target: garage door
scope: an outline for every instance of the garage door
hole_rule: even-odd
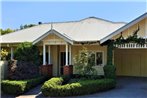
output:
[[[117,75],[124,76],[138,76],[147,77],[147,49],[118,49],[114,50],[114,63],[116,66],[116,71]]]

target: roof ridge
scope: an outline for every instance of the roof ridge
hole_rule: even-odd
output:
[[[126,24],[128,22],[115,22],[105,19],[93,16],[89,16],[89,17],[78,20],[72,21],[67,21],[55,22],[51,22],[41,23],[44,24],[48,24],[61,23],[69,23],[76,22],[80,22],[87,19],[92,18],[98,19],[101,20],[108,22],[115,23],[125,23]]]
[[[93,16],[92,16],[79,20],[81,21],[91,18],[92,18],[96,19],[101,20],[112,23],[125,23],[126,24],[128,22],[116,22],[109,20],[97,17]]]

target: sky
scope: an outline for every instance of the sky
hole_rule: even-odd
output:
[[[119,2],[117,1],[110,1],[106,0],[102,1],[91,0],[91,1],[86,0],[86,2],[82,1],[74,0],[76,1],[69,1],[65,0],[65,1],[60,0],[60,3],[59,1],[51,1],[44,0],[36,1],[34,0],[30,1],[28,0],[19,2],[21,1],[19,1],[7,0],[3,1],[5,0],[1,1],[1,9],[0,7],[1,13],[1,23],[0,28],[4,29],[8,28],[15,29],[19,29],[20,27],[20,25],[31,24],[38,24],[38,22],[46,23],[49,22],[56,22],[73,21],[77,21],[92,16],[116,22],[129,22],[134,19],[146,12],[147,12],[147,4],[146,0],[134,1],[129,1],[123,0],[125,1],[120,0]]]

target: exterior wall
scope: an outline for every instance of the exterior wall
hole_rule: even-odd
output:
[[[94,52],[102,51],[104,54],[104,65],[102,66],[94,66],[94,67],[98,72],[99,75],[104,75],[103,66],[106,64],[107,60],[107,47],[106,46],[92,45],[84,45],[84,47],[85,47],[89,50],[93,51]],[[74,66],[74,62],[73,58],[77,55],[79,54],[77,53],[81,52],[79,51],[83,49],[83,46],[81,45],[73,45],[72,47],[71,45],[72,57],[72,63]],[[63,46],[60,46],[60,52],[65,52],[65,46],[61,45]],[[74,67],[73,69],[73,73],[76,73],[76,71]]]
[[[1,76],[0,74],[1,78],[2,79],[6,79],[7,77],[8,64],[8,62],[6,61],[0,61],[0,68]]]
[[[138,28],[138,24],[140,28],[140,29],[138,33],[139,38],[140,37],[144,37],[147,36],[147,18],[145,19],[144,19],[131,27],[122,32],[123,37],[126,38],[131,35],[132,35],[134,31]],[[116,38],[120,37],[121,34],[119,32],[119,34],[113,37],[112,39],[118,39]]]
[[[60,64],[61,66],[60,61],[60,54],[61,52],[65,52],[65,47],[64,43],[63,45],[57,45],[59,44],[55,45],[57,44],[53,45],[51,43],[51,62],[53,65],[53,75],[55,76],[60,75],[60,71],[61,67]],[[103,60],[104,64],[103,66],[94,66],[94,67],[98,72],[99,75],[104,75],[103,67],[106,63],[107,59],[107,48],[106,46],[92,45],[85,45],[83,46],[85,47],[89,50],[96,52],[101,51],[104,53],[104,59],[103,57],[104,61]],[[81,45],[72,45],[71,47],[72,61],[72,65],[74,65],[74,63],[73,58],[76,57],[74,56],[78,54],[81,49],[82,51],[82,47],[84,47]],[[42,41],[55,41],[53,40],[58,41],[56,40],[60,41],[64,41],[65,42],[63,39],[54,34],[50,34],[50,35],[43,39]],[[38,46],[40,51],[42,52],[43,49],[42,46]],[[73,72],[76,73],[75,67],[74,69],[73,67]],[[46,45],[46,52],[48,52],[47,49],[48,51],[47,46],[49,45]]]

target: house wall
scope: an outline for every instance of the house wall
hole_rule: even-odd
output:
[[[97,71],[99,75],[104,75],[103,66],[106,64],[107,60],[107,47],[105,46],[91,45],[84,45],[84,47],[85,47],[89,50],[94,52],[101,51],[104,53],[104,65],[102,66],[94,66],[94,67]],[[71,45],[72,57],[72,65],[74,65],[74,58],[80,51],[81,49],[82,51],[83,47],[82,45],[73,45],[72,47]],[[55,59],[55,55],[52,55],[54,59],[51,60],[53,60],[54,70],[54,71],[58,69],[59,69],[60,69],[61,66],[60,65],[60,57],[61,56],[57,55],[59,56],[59,58],[56,57]],[[61,52],[65,52],[65,45],[61,45],[60,47],[59,45],[59,52],[58,54],[61,54],[60,53]],[[57,54],[56,52],[57,50],[57,48],[53,46],[50,47],[54,48],[54,50],[50,52],[52,52],[52,54],[56,54]],[[74,66],[73,72],[76,73],[75,67]],[[58,62],[58,63],[55,62],[59,61]],[[60,74],[60,70],[59,70],[59,72]],[[56,74],[55,74],[53,75],[58,75]],[[59,68],[57,68],[58,66]],[[57,64],[59,65],[56,65]]]
[[[144,37],[147,36],[147,18],[145,19],[144,19],[136,24],[135,24],[129,28],[123,31],[122,34],[124,38],[128,38],[128,36],[132,35],[135,30],[137,30],[137,29],[139,25],[140,29],[138,33],[139,38],[140,37]],[[120,37],[121,33],[119,33],[119,34],[113,37],[112,39],[116,39]]]
[[[2,80],[7,78],[8,72],[7,73],[8,69],[8,62],[6,61],[0,61],[0,70],[1,76],[0,74],[0,79],[2,79]]]
[[[51,62],[53,65],[53,75],[55,76],[60,74],[60,67],[61,69],[60,62],[60,54],[61,52],[65,52],[65,44],[61,45],[58,45],[54,44],[56,45],[51,45]],[[94,66],[94,67],[97,71],[99,75],[103,75],[104,74],[103,67],[106,63],[107,59],[107,47],[105,46],[101,46],[97,44],[98,45],[84,45],[84,47],[85,47],[89,50],[93,51],[94,52],[101,51],[105,54],[103,56],[104,62],[103,66]],[[78,54],[80,50],[82,50],[83,45],[71,45],[72,59],[72,65],[74,65],[74,61],[73,58],[76,57],[74,56]],[[43,39],[41,40],[45,42],[46,40],[46,42],[51,41],[58,41],[56,40],[60,41],[64,41],[65,42],[63,39],[54,34],[51,34],[49,35]],[[42,54],[42,50],[43,50],[42,46],[38,46],[40,51],[41,51],[41,55]],[[47,51],[48,49],[48,45],[46,45],[46,52],[49,52]],[[75,67],[74,69],[74,73],[76,73]]]

